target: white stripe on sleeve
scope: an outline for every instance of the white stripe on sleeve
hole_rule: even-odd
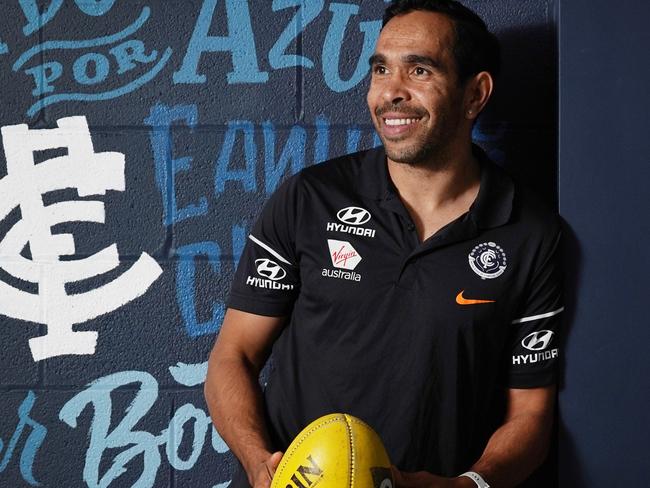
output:
[[[269,246],[258,239],[251,234],[250,233],[249,237],[252,241],[267,251],[276,258],[284,263],[291,265],[292,264]]]
[[[513,321],[510,323],[515,324],[532,321],[550,317],[554,316],[564,311],[564,306],[558,309],[547,313],[531,316],[520,318]]]

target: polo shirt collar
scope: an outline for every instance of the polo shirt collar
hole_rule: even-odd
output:
[[[468,215],[476,224],[480,228],[491,228],[500,226],[508,222],[512,212],[514,193],[514,183],[510,176],[502,169],[489,159],[482,149],[473,143],[472,150],[481,167],[481,175],[479,192],[476,199],[470,207]],[[387,167],[386,155],[383,146],[368,151],[364,154],[357,185],[358,193],[379,201],[399,200],[398,192],[389,175]]]

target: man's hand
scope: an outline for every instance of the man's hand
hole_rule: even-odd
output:
[[[446,478],[434,475],[425,471],[413,472],[400,472],[397,468],[392,467],[396,488],[475,488],[476,486],[472,480],[466,477],[450,478]]]
[[[259,466],[254,476],[253,484],[253,488],[270,488],[271,482],[277,468],[282,458],[283,453],[278,451],[274,453],[262,463]]]

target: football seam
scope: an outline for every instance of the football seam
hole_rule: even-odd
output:
[[[351,423],[352,422],[348,415],[344,415],[346,423],[346,427],[348,432],[349,445],[350,451],[350,463],[349,478],[350,482],[349,487],[354,488],[355,468],[355,456],[354,435]]]
[[[305,439],[314,432],[318,430],[327,424],[340,421],[340,417],[337,416],[336,418],[332,418],[318,424],[308,431],[304,433],[293,447],[289,452],[285,453],[286,456],[290,457],[300,446]],[[283,471],[285,470],[286,464],[275,474],[278,476],[278,480],[282,475]]]

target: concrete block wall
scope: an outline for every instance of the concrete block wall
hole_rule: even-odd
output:
[[[230,480],[232,455],[210,424],[202,394],[205,362],[221,323],[230,281],[248,231],[264,201],[287,175],[328,158],[378,144],[365,107],[369,56],[377,38],[384,0],[0,0],[0,79],[2,83],[0,169],[0,321],[3,346],[0,363],[0,487],[226,487]],[[494,159],[521,177],[552,202],[556,201],[557,131],[556,6],[553,0],[473,0],[465,3],[480,13],[503,42],[504,69],[492,104],[475,129],[474,137]]]

